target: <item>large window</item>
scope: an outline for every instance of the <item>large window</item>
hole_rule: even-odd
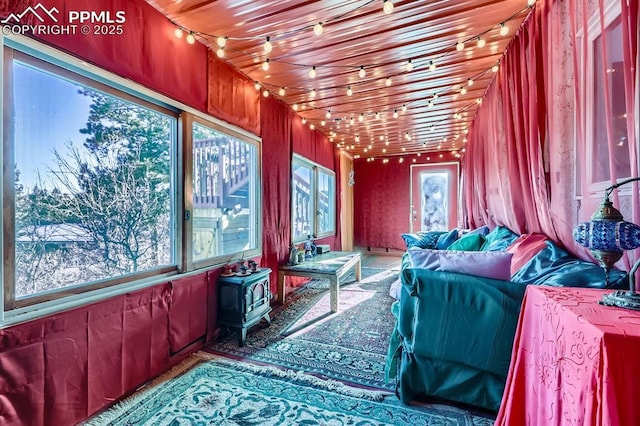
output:
[[[587,147],[589,158],[587,171],[592,190],[600,192],[601,187],[610,186],[612,175],[619,180],[631,176],[627,123],[626,96],[623,67],[623,41],[619,6],[610,8],[605,15],[604,31],[601,30],[600,15],[594,16],[590,26],[590,35],[587,54],[588,73],[587,108]]]
[[[299,242],[311,235],[319,237],[335,234],[335,174],[331,171],[299,156],[294,156],[292,175],[292,238],[294,242]]]
[[[3,195],[2,266],[3,295],[0,322],[26,320],[47,312],[91,302],[107,296],[167,281],[169,276],[260,254],[259,139],[140,86],[98,69],[84,66],[71,57],[33,41],[6,37],[3,55],[2,190]]]
[[[194,262],[228,255],[239,254],[243,258],[247,252],[257,249],[258,223],[257,182],[257,146],[240,137],[221,132],[215,128],[213,124],[202,121],[192,123],[193,155],[192,226],[192,258]]]

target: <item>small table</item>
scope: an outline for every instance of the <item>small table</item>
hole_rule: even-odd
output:
[[[640,418],[640,406],[634,392],[640,379],[640,312],[619,308],[599,305],[598,300],[612,290],[549,287],[529,285],[521,309],[505,391],[495,425],[526,425],[530,426],[575,425],[637,425]]]
[[[339,289],[340,281],[351,268],[355,266],[355,277],[358,282],[361,278],[361,260],[360,253],[354,252],[338,252],[332,252],[324,253],[307,260],[301,264],[281,266],[278,273],[277,293],[279,303],[283,304],[285,300],[286,287],[285,286],[285,276],[295,276],[326,279],[330,279],[330,308],[333,313],[338,312],[339,294]]]

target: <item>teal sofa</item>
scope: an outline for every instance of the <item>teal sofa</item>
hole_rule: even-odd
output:
[[[491,411],[498,411],[505,384],[521,304],[527,285],[579,286],[601,288],[626,288],[628,284],[627,276],[623,271],[611,270],[609,283],[605,285],[604,272],[598,265],[577,259],[550,241],[544,241],[541,250],[506,280],[487,278],[456,272],[412,267],[406,252],[402,260],[400,298],[391,307],[397,323],[390,339],[385,373],[388,381],[395,381],[396,394],[403,403],[408,403],[421,396],[435,397]],[[497,228],[490,232],[481,250],[505,250],[519,237],[505,228]]]

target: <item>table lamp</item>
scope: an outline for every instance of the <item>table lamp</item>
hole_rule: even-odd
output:
[[[605,282],[608,286],[609,271],[622,256],[624,250],[630,250],[640,247],[640,226],[630,222],[624,221],[623,216],[612,204],[609,197],[613,190],[621,186],[634,181],[639,181],[640,177],[625,180],[606,188],[604,199],[598,208],[593,214],[589,222],[580,223],[573,231],[574,240],[591,251],[594,257],[605,270]],[[629,291],[619,290],[605,295],[599,303],[609,306],[616,306],[629,309],[640,310],[640,293],[636,292],[635,283],[635,274],[640,264],[640,258],[633,266],[629,273]]]

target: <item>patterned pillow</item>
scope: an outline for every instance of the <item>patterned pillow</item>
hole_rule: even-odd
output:
[[[459,233],[458,229],[454,229],[446,233],[441,234],[439,237],[435,248],[443,250],[448,248],[452,244],[459,238]]]

